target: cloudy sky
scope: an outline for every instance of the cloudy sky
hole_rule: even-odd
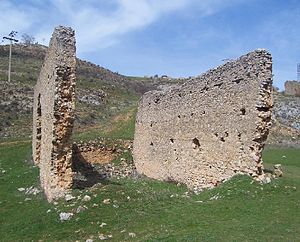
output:
[[[300,61],[300,0],[295,0],[0,0],[0,31],[1,37],[6,35],[12,30],[18,31],[18,38],[24,33],[33,35],[39,43],[47,45],[54,27],[58,25],[72,26],[76,30],[77,48],[77,55],[81,58],[126,75],[139,76],[159,74],[165,74],[176,77],[198,75],[213,67],[222,64],[224,59],[234,59],[252,50],[259,48],[267,49],[272,53],[274,62],[274,84],[282,89],[284,81],[297,78],[296,66]]]

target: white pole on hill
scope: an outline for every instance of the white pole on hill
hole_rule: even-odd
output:
[[[9,55],[9,59],[8,74],[8,80],[9,84],[11,80],[11,62],[12,50],[12,46],[13,42],[19,42],[17,41],[19,40],[15,39],[14,38],[17,33],[16,31],[12,31],[9,35],[8,37],[3,37],[3,39],[6,39],[10,41]]]

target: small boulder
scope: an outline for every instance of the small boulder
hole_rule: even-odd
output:
[[[75,214],[71,213],[68,213],[62,212],[59,214],[60,220],[61,221],[66,221],[71,219],[71,217]]]
[[[83,202],[87,202],[91,200],[91,197],[89,195],[85,195],[82,200]]]

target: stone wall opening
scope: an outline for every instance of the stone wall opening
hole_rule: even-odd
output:
[[[34,161],[35,159],[36,163],[37,165],[40,161],[41,145],[41,138],[42,134],[41,129],[41,120],[42,116],[41,103],[41,96],[42,95],[38,94],[37,105],[37,107],[36,112],[37,110],[36,116],[37,114],[36,119],[36,151]]]

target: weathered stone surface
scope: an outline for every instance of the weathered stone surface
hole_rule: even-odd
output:
[[[300,82],[298,81],[286,81],[284,85],[285,87],[285,93],[286,95],[290,95],[298,97],[300,97]]]
[[[72,145],[69,140],[72,132],[74,117],[75,93],[75,72],[76,58],[75,35],[73,29],[60,26],[55,29],[51,39],[50,43],[34,92],[33,129],[33,158],[35,163],[39,165],[41,184],[49,201],[64,196],[65,192],[72,186],[72,170],[71,165],[72,149]]]
[[[192,79],[180,86],[169,90],[148,92],[141,99],[138,110],[133,151],[134,161],[138,172],[156,179],[183,182],[196,191],[215,186],[221,182],[239,173],[256,176],[262,173],[262,161],[261,154],[270,128],[273,102],[271,93],[272,89],[272,57],[266,50],[257,50],[241,57],[235,61],[231,61],[198,77]]]

